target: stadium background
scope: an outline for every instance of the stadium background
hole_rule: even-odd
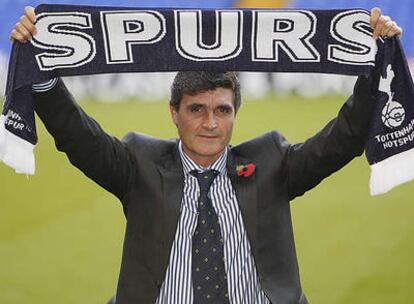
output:
[[[121,208],[114,197],[96,186],[70,165],[65,156],[55,150],[52,140],[39,120],[39,144],[36,149],[37,173],[32,177],[17,175],[0,163],[0,303],[104,303],[115,291],[123,238],[124,220]],[[311,303],[413,303],[414,291],[411,285],[414,281],[414,198],[413,183],[408,183],[382,196],[370,197],[368,193],[369,166],[362,156],[291,205],[303,287]],[[278,129],[292,142],[302,141],[316,132],[335,115],[346,97],[351,93],[355,77],[317,75],[241,73],[244,97],[244,104],[238,118],[232,143],[237,143],[272,129]],[[134,75],[105,75],[65,79],[86,111],[100,122],[107,131],[121,138],[130,129],[164,138],[177,136],[168,114],[166,99],[172,74],[147,73]],[[318,8],[380,7],[404,28],[403,45],[408,58],[414,58],[414,25],[412,18],[414,3],[407,0],[397,1],[326,1],[321,0],[273,1],[235,0],[185,1],[150,0],[132,1],[46,1],[0,0],[0,94],[4,93],[8,57],[10,52],[9,33],[25,6],[46,3],[84,4],[153,7],[265,7]]]

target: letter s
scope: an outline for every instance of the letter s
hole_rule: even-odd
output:
[[[343,44],[330,44],[328,47],[328,59],[329,61],[352,65],[375,65],[375,57],[377,50],[377,46],[369,29],[369,13],[363,10],[354,10],[340,13],[332,19],[330,30],[332,37]]]
[[[77,12],[59,12],[55,13],[42,13],[38,15],[36,24],[37,34],[31,42],[36,47],[47,51],[39,54],[35,56],[40,70],[44,71],[48,71],[60,68],[69,68],[82,66],[91,61],[95,57],[96,51],[96,47],[94,39],[89,35],[76,30],[70,30],[69,28],[85,29],[92,28],[91,18],[90,14]]]

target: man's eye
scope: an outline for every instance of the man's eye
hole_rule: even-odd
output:
[[[220,113],[226,114],[231,113],[232,109],[231,111],[231,108],[227,107],[219,107],[219,109],[218,109]]]
[[[199,112],[201,111],[202,107],[198,105],[194,105],[190,107],[190,112],[194,113]]]

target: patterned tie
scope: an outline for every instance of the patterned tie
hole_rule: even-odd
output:
[[[194,304],[212,303],[216,304],[229,303],[227,287],[227,279],[224,266],[223,241],[217,215],[212,205],[211,199],[208,196],[209,189],[219,172],[214,170],[207,170],[201,173],[194,170],[190,173],[197,178],[200,189],[200,195],[198,205],[198,221],[196,229],[192,239],[192,272],[194,291]]]

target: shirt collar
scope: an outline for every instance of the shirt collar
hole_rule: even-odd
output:
[[[208,169],[211,169],[216,170],[220,172],[220,174],[226,174],[226,164],[228,151],[228,147],[225,148],[225,149],[219,158],[212,164],[207,168],[205,168],[199,165],[190,158],[184,151],[182,146],[182,142],[180,139],[178,147],[183,166],[184,173],[189,175],[191,171],[196,170],[200,172],[202,172]]]

